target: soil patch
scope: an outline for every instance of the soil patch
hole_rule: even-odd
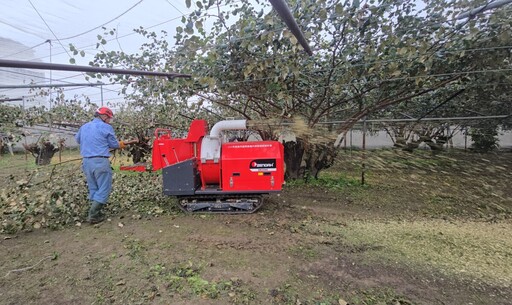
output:
[[[0,236],[0,304],[347,304],[509,304],[512,297],[512,269],[510,240],[502,237],[511,227],[512,202],[509,187],[511,163],[510,158],[463,159],[459,156],[438,160],[423,155],[407,160],[406,166],[389,168],[377,166],[378,156],[367,156],[367,185],[359,186],[357,160],[355,155],[320,176],[321,180],[309,184],[289,183],[281,194],[270,196],[261,211],[248,215],[192,215],[179,212],[145,214],[127,209],[110,209],[110,220],[98,225],[70,224],[54,230],[46,228]],[[391,164],[406,162],[396,156],[385,161]],[[464,172],[481,174],[466,178]]]

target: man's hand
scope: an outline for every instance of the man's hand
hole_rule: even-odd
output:
[[[133,140],[123,141],[119,141],[119,148],[122,149],[123,149],[128,145],[134,144],[139,142],[139,140],[137,139]]]

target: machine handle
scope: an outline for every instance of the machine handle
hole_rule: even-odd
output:
[[[154,132],[155,138],[157,138],[157,139],[165,135],[167,135],[167,137],[165,137],[170,139],[172,135],[170,129],[158,128],[156,128]]]

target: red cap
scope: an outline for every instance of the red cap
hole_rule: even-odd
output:
[[[112,110],[107,107],[101,107],[95,112],[101,115],[106,115],[110,118],[114,117],[113,116],[113,114]]]

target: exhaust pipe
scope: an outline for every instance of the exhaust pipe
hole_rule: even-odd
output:
[[[220,121],[215,124],[212,128],[210,132],[210,138],[219,138],[220,134],[223,130],[243,130],[247,129],[246,124],[246,120],[223,120],[225,121]]]

